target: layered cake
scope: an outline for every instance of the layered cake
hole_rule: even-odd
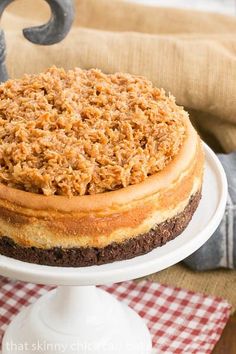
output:
[[[142,77],[119,73],[107,75],[98,70],[82,70],[78,68],[68,71],[54,67],[38,75],[25,75],[22,79],[10,80],[0,85],[0,254],[15,258],[23,261],[47,265],[74,267],[96,265],[132,258],[146,253],[178,236],[187,226],[198,205],[201,195],[204,159],[201,141],[190,122],[187,112],[175,103],[173,96],[165,94],[164,90],[154,87],[150,81]]]

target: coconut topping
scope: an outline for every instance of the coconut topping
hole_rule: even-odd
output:
[[[78,68],[68,71],[53,67],[43,73],[36,75],[25,75],[22,79],[10,80],[0,85],[0,182],[11,187],[39,194],[71,196],[102,193],[142,182],[148,177],[161,171],[178,153],[185,137],[185,118],[187,114],[182,107],[177,106],[172,96],[166,96],[164,90],[153,87],[152,83],[143,77],[120,73],[107,75],[96,69],[84,70]]]

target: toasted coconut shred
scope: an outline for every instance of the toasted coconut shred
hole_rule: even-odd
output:
[[[153,87],[152,83],[145,78],[119,73],[107,75],[98,70],[82,70],[78,68],[68,71],[53,67],[43,73],[36,75],[25,75],[22,79],[10,80],[0,85],[0,182],[8,186],[26,191],[47,195],[60,195],[71,196],[102,193],[142,182],[149,176],[161,171],[178,153],[185,137],[185,127],[184,118],[187,114],[182,107],[177,106],[172,96],[166,97],[164,90]]]

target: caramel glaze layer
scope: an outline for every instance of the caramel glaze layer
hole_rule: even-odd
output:
[[[94,195],[89,195],[69,198],[60,196],[45,196],[14,189],[1,184],[0,189],[0,236],[8,236],[21,246],[42,248],[63,247],[95,247],[102,248],[114,242],[119,243],[147,232],[156,225],[181,213],[188,204],[191,197],[197,192],[201,191],[204,161],[204,156],[201,141],[190,122],[186,119],[186,127],[187,133],[185,141],[177,157],[171,161],[164,170],[148,178],[140,184],[129,186],[120,190]]]

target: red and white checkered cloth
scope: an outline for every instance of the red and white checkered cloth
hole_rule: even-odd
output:
[[[224,300],[219,298],[211,297],[177,288],[173,288],[156,283],[145,281],[138,283],[132,281],[102,287],[113,294],[120,300],[126,303],[142,316],[147,323],[153,338],[154,354],[201,354],[210,353],[219,339],[229,317],[231,306]],[[51,287],[19,282],[15,282],[6,278],[0,277],[0,340],[7,326],[14,316],[25,306],[33,302],[41,295],[48,291]]]

